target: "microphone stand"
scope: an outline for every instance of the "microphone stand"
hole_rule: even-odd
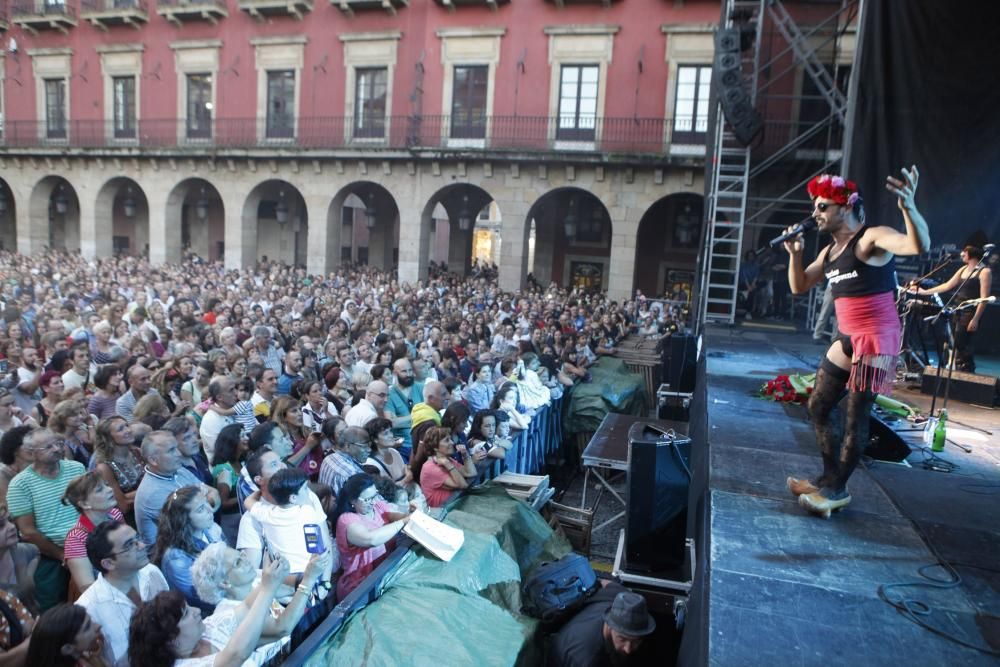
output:
[[[955,313],[966,308],[963,304],[956,307],[951,306],[957,295],[961,293],[966,284],[984,268],[992,250],[987,250],[974,268],[953,293],[938,314],[924,319],[935,325],[942,317],[945,324],[945,331],[951,357],[948,364],[948,370],[942,406],[942,410],[947,408],[948,397],[955,364],[953,317]],[[943,355],[939,355],[935,386],[929,416],[933,416],[941,382],[941,366]]]

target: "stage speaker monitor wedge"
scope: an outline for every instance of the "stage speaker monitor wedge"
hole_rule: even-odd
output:
[[[745,86],[742,78],[740,52],[740,31],[736,29],[718,29],[715,36],[715,55],[713,71],[717,93],[725,117],[731,127],[734,136],[744,146],[749,145],[763,128],[763,122],[761,116],[753,106],[750,95]]]
[[[996,406],[1000,394],[1000,381],[997,377],[953,370],[948,391],[948,396],[950,400],[990,407]],[[932,396],[938,383],[937,376],[938,370],[936,366],[925,366],[922,378],[921,392]],[[939,397],[943,398],[948,375],[948,368],[941,368],[940,388],[938,392]]]

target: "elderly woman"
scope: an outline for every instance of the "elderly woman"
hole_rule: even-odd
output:
[[[81,514],[77,524],[67,533],[63,547],[65,563],[77,592],[81,593],[94,583],[96,574],[87,554],[86,541],[96,526],[109,520],[124,521],[122,513],[117,506],[114,492],[105,482],[100,473],[95,470],[76,478],[69,483],[62,499],[63,504],[72,505]]]
[[[254,583],[261,574],[242,553],[219,542],[205,548],[191,567],[191,574],[198,597],[215,606],[215,610],[210,618],[209,624],[235,627],[248,612],[253,602]],[[291,598],[278,616],[269,615],[264,624],[259,645],[279,641],[278,648],[290,634],[304,614],[310,602],[312,591],[330,565],[331,553],[329,549],[323,553],[312,555]],[[262,646],[257,655],[269,652],[269,647]]]
[[[134,445],[135,439],[131,428],[125,419],[119,416],[115,416],[100,421],[95,430],[94,444],[95,448],[95,470],[100,473],[105,482],[115,495],[117,505],[126,516],[131,514],[136,491],[144,473],[144,462],[139,451]]]
[[[106,321],[102,321],[95,324],[92,330],[94,335],[91,345],[91,352],[93,364],[101,365],[111,363],[112,359],[111,350],[114,345],[112,338],[114,331],[113,326]]]
[[[418,481],[430,507],[442,507],[450,498],[454,491],[468,488],[470,480],[475,479],[479,474],[472,456],[462,444],[455,448],[449,428],[433,427],[426,432],[420,442],[416,454],[410,462],[410,468],[414,479]],[[452,457],[457,451],[462,463],[461,467],[457,465]]]
[[[212,611],[212,605],[201,600],[196,594],[190,572],[192,564],[205,547],[224,540],[221,528],[214,521],[214,513],[201,488],[194,486],[184,486],[168,496],[159,518],[156,542],[153,552],[153,562],[159,566],[171,589],[181,592],[188,603],[208,612]]]
[[[336,540],[343,572],[337,583],[338,600],[342,600],[362,582],[378,565],[388,553],[387,545],[409,521],[409,514],[403,514],[393,511],[393,507],[379,496],[372,477],[365,473],[352,475],[344,484],[339,492],[333,518],[336,528]]]
[[[63,442],[65,459],[76,460],[86,467],[90,461],[92,441],[92,431],[86,419],[81,397],[61,401],[50,416],[48,426]]]
[[[176,591],[161,592],[149,602],[144,602],[133,614],[129,629],[128,662],[134,667],[238,667],[251,657],[259,643],[277,590],[288,571],[287,561],[276,559],[264,566],[260,584],[251,595],[252,600],[247,611],[240,617],[220,618],[218,622],[203,622],[198,608],[185,603],[183,595]]]

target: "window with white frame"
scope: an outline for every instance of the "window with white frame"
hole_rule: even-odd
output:
[[[294,126],[295,70],[290,70],[267,71],[267,119],[266,134],[267,138],[289,138],[294,136]]]
[[[451,138],[483,139],[486,135],[487,98],[489,79],[489,65],[459,65],[454,67],[452,106],[451,111]]]
[[[132,76],[112,76],[113,125],[114,137],[120,139],[136,138],[136,78]]]
[[[712,67],[707,65],[677,65],[676,90],[673,126],[673,143],[704,143],[708,124],[710,91]]]
[[[356,69],[354,135],[358,137],[373,138],[383,138],[385,134],[386,106],[388,75],[388,67],[365,67]]]
[[[597,115],[599,65],[562,65],[560,79],[557,140],[594,141]]]
[[[191,139],[207,139],[212,137],[212,75],[208,73],[191,73],[186,76],[187,88],[187,104],[186,123],[187,137]]]
[[[56,79],[46,79],[44,83],[46,119],[46,137],[50,139],[67,139],[66,89],[66,81],[63,77]]]

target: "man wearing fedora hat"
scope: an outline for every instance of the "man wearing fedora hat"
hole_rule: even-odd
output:
[[[651,664],[652,654],[645,639],[657,629],[655,621],[648,612],[645,600],[641,595],[628,590],[616,582],[602,581],[603,588],[590,597],[582,608],[552,637],[547,664],[553,667],[592,667]]]

